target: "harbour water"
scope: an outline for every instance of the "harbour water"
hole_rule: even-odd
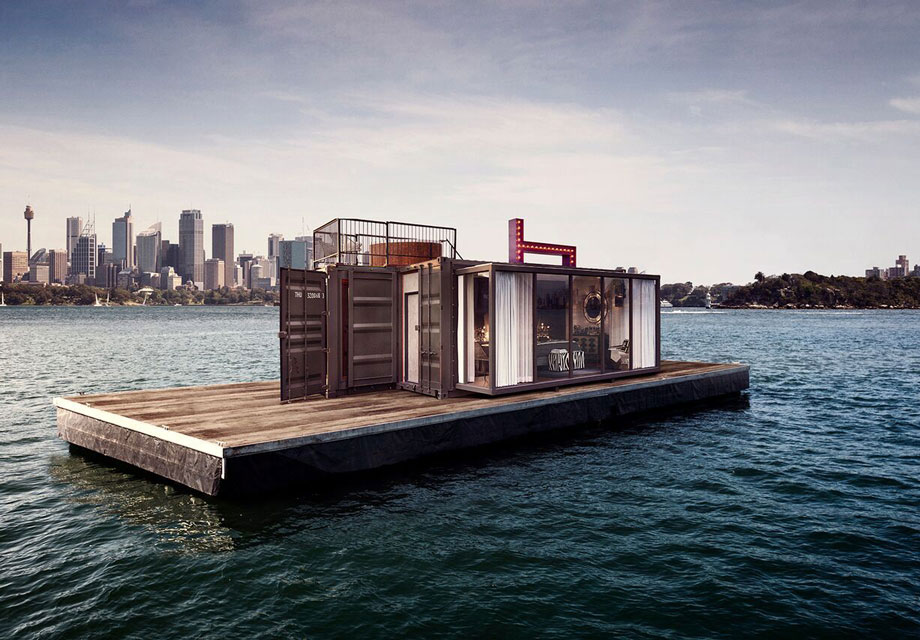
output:
[[[3,308],[0,315],[0,637],[80,638],[500,636],[506,638],[606,636],[704,638],[758,635],[813,637],[917,635],[920,627],[920,311],[676,311],[662,313],[663,357],[751,363],[751,391],[739,400],[498,446],[349,479],[296,495],[244,502],[207,500],[100,460],[72,453],[56,436],[51,397],[76,393],[277,378],[277,310],[269,308]]]

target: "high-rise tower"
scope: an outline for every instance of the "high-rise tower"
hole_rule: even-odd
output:
[[[158,273],[162,267],[161,246],[161,223],[157,222],[144,231],[138,234],[136,238],[136,261],[139,272],[144,273]]]
[[[284,240],[283,235],[279,234],[270,234],[268,237],[268,258],[271,259],[277,258],[280,254],[280,242]]]
[[[81,217],[78,216],[74,217],[68,217],[66,220],[66,244],[67,260],[72,261],[72,253],[74,248],[83,228],[83,222]]]
[[[216,224],[212,226],[212,258],[223,260],[225,272],[223,280],[226,287],[231,288],[235,286],[234,227],[230,222],[225,224]]]
[[[114,220],[112,227],[112,247],[113,261],[122,267],[131,270],[135,265],[134,241],[132,213],[130,208],[123,216]]]
[[[30,205],[27,205],[24,212],[24,217],[27,222],[27,253],[28,259],[31,259],[31,222],[34,218],[34,211]]]
[[[98,262],[97,251],[97,238],[93,222],[88,222],[77,239],[71,258],[71,271],[72,275],[79,278],[81,274],[86,282],[91,283],[95,280],[96,274],[96,267]]]
[[[183,210],[180,216],[179,225],[180,268],[179,273],[184,283],[190,281],[203,285],[204,279],[204,268],[205,254],[203,246],[203,219],[200,210]]]

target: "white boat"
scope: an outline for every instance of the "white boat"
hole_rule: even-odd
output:
[[[712,303],[712,298],[711,294],[707,292],[705,299],[705,308],[710,309],[711,309]]]
[[[95,298],[94,307],[99,307],[103,306],[100,302],[97,294],[94,293]]]
[[[107,294],[106,301],[104,306],[110,306],[110,295],[108,291]]]
[[[0,307],[6,307],[5,298],[3,293],[1,291],[0,293]]]
[[[667,308],[672,308],[673,306],[674,305],[667,300],[660,300],[660,308],[664,309]]]

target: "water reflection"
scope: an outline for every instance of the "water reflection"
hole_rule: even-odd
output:
[[[73,503],[90,505],[101,511],[118,517],[133,525],[141,526],[151,531],[168,547],[187,552],[218,552],[234,550],[235,545],[231,529],[225,525],[219,505],[199,496],[184,491],[129,467],[73,447],[68,455],[55,455],[50,460],[49,473],[54,481],[71,487],[68,497]]]

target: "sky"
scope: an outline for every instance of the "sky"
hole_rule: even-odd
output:
[[[33,248],[65,245],[65,217],[94,215],[101,243],[111,244],[111,221],[131,206],[137,231],[161,220],[165,237],[175,242],[181,209],[201,209],[206,225],[205,248],[210,253],[210,224],[234,222],[237,251],[265,253],[269,232],[293,237],[336,217],[361,217],[454,226],[464,259],[507,260],[507,219],[524,217],[527,239],[577,245],[579,266],[635,267],[670,281],[749,283],[756,271],[861,275],[867,266],[891,266],[899,253],[920,262],[920,2],[474,2],[297,2],[286,0],[223,2],[53,2],[6,0],[0,3],[0,242],[4,251],[25,249],[24,207],[34,206]]]

